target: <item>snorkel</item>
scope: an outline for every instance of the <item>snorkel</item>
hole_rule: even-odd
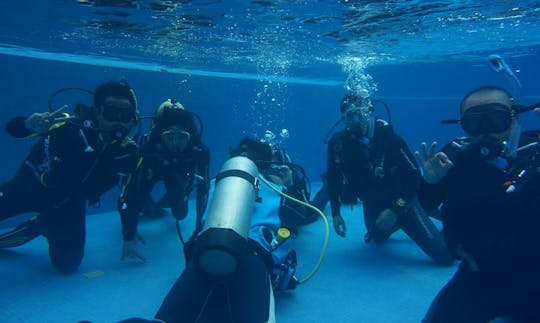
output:
[[[522,111],[518,109],[517,110],[518,106],[512,108],[513,114],[512,122],[509,130],[508,138],[505,142],[504,152],[504,156],[509,157],[516,157],[517,151],[519,145],[521,130],[521,126],[518,119],[518,114],[529,110]],[[518,93],[522,86],[521,82],[516,75],[505,61],[500,55],[493,54],[488,56],[488,60],[491,67],[496,73],[501,72],[506,75],[512,84],[514,88],[514,97],[516,97]]]

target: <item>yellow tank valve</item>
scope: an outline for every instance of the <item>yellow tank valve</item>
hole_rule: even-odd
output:
[[[271,244],[274,249],[276,248],[289,238],[291,234],[290,235],[290,231],[286,228],[279,228],[277,231],[277,233]]]

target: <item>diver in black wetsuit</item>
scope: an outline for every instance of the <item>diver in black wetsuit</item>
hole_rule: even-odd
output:
[[[293,202],[285,198],[281,198],[281,206],[279,210],[279,216],[282,222],[282,226],[288,229],[296,236],[300,227],[314,222],[318,220],[318,215],[310,209],[303,205]],[[311,189],[309,181],[303,168],[296,164],[289,162],[285,162],[280,166],[275,167],[285,167],[291,170],[291,179],[289,185],[282,185],[284,193],[306,203],[310,203],[309,198],[310,200]],[[279,165],[280,161],[275,163]]]
[[[171,99],[162,103],[154,114],[151,131],[143,137],[140,145],[141,157],[138,163],[136,171],[130,175],[120,197],[118,206],[122,217],[124,232],[124,239],[135,242],[139,212],[143,212],[146,203],[152,203],[150,196],[152,190],[157,182],[163,181],[166,189],[165,195],[154,207],[169,207],[175,219],[180,220],[184,219],[188,213],[188,196],[196,186],[196,232],[201,228],[201,218],[206,209],[209,186],[209,170],[210,156],[208,148],[202,143],[200,131],[196,127],[194,114],[184,109],[183,105]],[[134,256],[144,259],[134,243],[125,246],[122,258]]]
[[[417,191],[421,177],[415,160],[403,139],[393,131],[391,125],[380,119],[375,119],[372,113],[373,108],[369,99],[352,93],[342,98],[341,109],[346,129],[333,135],[328,144],[328,167],[326,177],[327,187],[330,199],[334,227],[338,235],[344,237],[346,233],[345,223],[340,210],[341,204],[356,204],[360,199],[363,203],[364,219],[367,230],[365,237],[366,242],[384,243],[394,232],[401,229],[415,241],[425,253],[440,265],[451,265],[452,259],[445,246],[442,236],[417,202]]]
[[[49,245],[49,254],[53,266],[62,273],[69,273],[75,271],[82,261],[86,234],[85,219],[86,202],[93,204],[98,202],[101,195],[119,183],[120,179],[135,168],[137,157],[137,146],[127,135],[138,122],[137,100],[134,93],[125,81],[111,81],[98,86],[94,92],[94,107],[78,105],[73,116],[58,110],[54,112],[36,113],[28,117],[17,117],[9,121],[6,126],[7,132],[18,138],[37,136],[39,139],[14,177],[0,186],[0,220],[28,212],[39,212],[37,216],[19,226],[14,230],[3,235],[0,241],[0,248],[16,247],[42,234],[47,238]]]
[[[464,322],[486,322],[502,317],[512,322],[540,322],[540,311],[537,303],[540,298],[540,239],[537,232],[540,222],[540,182],[538,168],[540,161],[537,148],[519,152],[517,161],[511,157],[515,148],[507,144],[513,142],[517,123],[516,112],[512,96],[505,90],[495,87],[482,87],[467,94],[461,102],[461,117],[458,121],[467,135],[465,139],[446,145],[442,152],[435,153],[435,142],[429,148],[423,143],[423,153],[417,155],[424,169],[424,178],[419,195],[420,202],[428,210],[441,207],[444,237],[454,257],[462,262],[454,276],[437,295],[423,321],[427,323]]]
[[[280,184],[283,188],[283,193],[295,198],[306,203],[310,203],[311,188],[311,184],[303,167],[297,164],[292,162],[291,158],[281,146],[275,135],[271,131],[267,130],[264,137],[261,141],[269,144],[272,149],[272,166],[267,175],[273,177],[279,182],[279,178],[287,178],[287,180]],[[292,232],[296,237],[299,227],[315,222],[319,216],[309,208],[305,206],[282,197],[279,212],[279,216],[283,226]]]

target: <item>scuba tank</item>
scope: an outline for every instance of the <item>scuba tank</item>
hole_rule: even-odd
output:
[[[247,244],[252,212],[259,188],[258,175],[258,169],[254,162],[245,157],[239,156],[230,159],[224,164],[216,177],[215,192],[209,206],[208,214],[201,233],[196,239],[196,255],[198,264],[203,271],[214,276],[226,276],[234,273],[242,256],[247,253]]]

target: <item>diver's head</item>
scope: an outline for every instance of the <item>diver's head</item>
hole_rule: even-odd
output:
[[[284,149],[277,145],[273,145],[272,147],[271,145],[272,151],[272,163],[281,165],[283,164],[287,164],[291,163],[291,161],[290,156],[286,153]]]
[[[467,94],[463,99],[460,106],[461,117],[460,122],[462,128],[470,139],[472,139],[483,136],[490,136],[499,138],[502,140],[506,140],[508,136],[510,128],[514,119],[512,108],[514,101],[510,93],[501,88],[490,86],[486,86],[474,90]]]
[[[243,138],[236,148],[230,150],[230,157],[243,156],[252,160],[256,165],[260,173],[276,184],[283,186],[287,186],[292,184],[292,171],[288,164],[288,156],[277,154],[268,143],[258,140],[250,138]]]
[[[161,142],[167,150],[173,153],[179,153],[184,151],[189,145],[196,130],[192,114],[184,109],[183,105],[173,99],[168,99],[159,106],[154,115],[152,126],[152,136],[158,136]]]
[[[284,187],[289,186],[293,184],[293,172],[292,167],[294,166],[291,162],[290,156],[286,153],[284,149],[277,145],[273,145],[272,148],[272,159],[270,165],[263,175],[265,176],[273,182],[279,185]]]
[[[96,117],[98,124],[98,128],[106,141],[121,140],[126,137],[136,124],[138,120],[137,100],[134,92],[126,81],[109,81],[98,86],[94,92],[94,105],[96,109]]]
[[[235,148],[230,149],[230,157],[241,156],[247,157],[253,161],[256,165],[260,173],[263,173],[269,168],[272,161],[273,155],[271,146],[267,143],[251,138],[245,137],[247,138],[243,138]]]
[[[471,143],[480,147],[481,153],[489,157],[494,157],[500,155],[504,149],[504,144],[509,138],[512,126],[518,121],[513,115],[512,109],[513,99],[510,93],[501,88],[490,86],[486,86],[474,90],[467,94],[463,99],[460,106],[461,115],[460,122],[462,128],[467,135]]]
[[[340,107],[343,121],[346,129],[360,134],[363,136],[368,136],[369,128],[373,120],[373,107],[370,98],[365,98],[355,93],[349,93],[343,97]]]

